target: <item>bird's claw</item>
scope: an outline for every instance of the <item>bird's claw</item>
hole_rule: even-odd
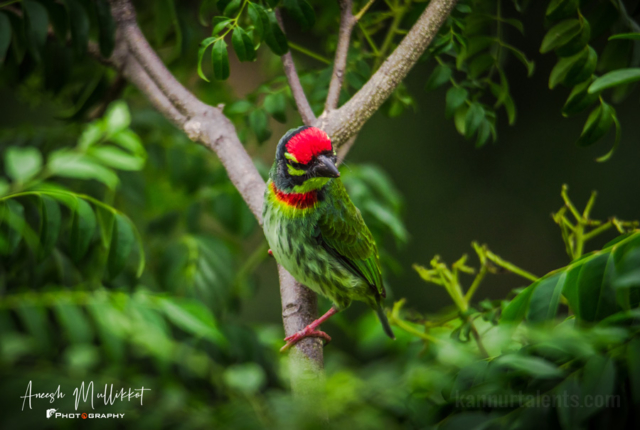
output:
[[[301,340],[308,337],[318,337],[326,340],[325,346],[331,341],[331,337],[323,331],[319,330],[315,330],[309,327],[304,327],[306,328],[289,336],[284,339],[286,343],[280,350],[280,352],[284,352],[292,346],[299,342]]]

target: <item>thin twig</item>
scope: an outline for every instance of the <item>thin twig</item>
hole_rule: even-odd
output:
[[[284,71],[286,76],[299,112],[304,124],[307,125],[314,125],[316,118],[305,95],[290,51],[281,57],[283,63]],[[280,10],[276,8],[275,12],[277,20],[283,31],[285,31],[281,15]]]
[[[352,0],[339,0],[341,11],[340,26],[332,76],[325,105],[325,112],[334,109],[338,106],[340,93],[342,88],[347,61],[348,52],[350,43],[351,34],[356,21],[352,13]]]
[[[137,25],[135,9],[129,0],[110,0],[112,14],[127,43],[129,50],[159,88],[169,100],[183,115],[190,116],[200,113],[193,110],[207,106],[202,103],[188,90],[181,85],[156,54]]]
[[[325,113],[318,120],[317,125],[328,133],[335,145],[340,146],[359,131],[367,120],[372,116],[395,90],[427,48],[456,4],[458,0],[432,0],[412,28],[399,45],[361,89],[346,103],[342,107]]]

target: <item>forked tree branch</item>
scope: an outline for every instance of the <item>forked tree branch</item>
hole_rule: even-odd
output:
[[[327,132],[335,145],[340,146],[359,131],[367,120],[373,115],[393,92],[415,64],[431,42],[456,4],[458,0],[431,0],[428,6],[403,40],[365,85],[346,103],[339,109],[326,112],[319,118],[316,124]]]
[[[341,11],[340,26],[332,76],[329,87],[325,105],[325,111],[329,111],[334,109],[338,106],[340,93],[342,88],[347,61],[347,57],[350,43],[351,34],[356,21],[352,11],[352,0],[340,0],[339,2]]]
[[[110,59],[100,58],[98,48],[90,45],[90,52],[103,62],[117,69],[148,98],[155,108],[189,136],[194,141],[202,143],[216,153],[227,171],[229,177],[261,225],[265,185],[247,152],[239,140],[233,124],[225,117],[220,108],[204,104],[176,80],[150,46],[137,25],[135,11],[129,0],[109,0],[116,23],[116,47]],[[341,145],[356,135],[364,123],[393,92],[429,44],[455,4],[457,0],[433,0],[418,21],[398,47],[359,92],[341,108],[330,110],[316,121],[304,94],[290,55],[283,56],[285,71],[304,123],[320,125],[328,132],[336,144]],[[289,273],[279,265],[280,286],[285,334],[290,335],[302,329],[317,317],[317,299],[314,293],[297,283]],[[298,343],[292,351],[292,387],[300,393],[314,385],[306,382],[323,377],[318,370],[323,367],[322,344],[318,338],[307,338]],[[346,63],[347,38],[338,49],[336,62],[339,71],[341,62]]]
[[[291,91],[300,115],[305,125],[312,125],[316,122],[316,118],[311,108],[300,81],[292,55],[290,50],[281,57],[285,74],[287,78]],[[276,9],[275,14],[278,22],[283,32],[285,31],[281,14],[279,9]]]
[[[97,46],[90,45],[90,53],[104,63],[116,68],[147,97],[154,107],[188,135],[191,140],[202,143],[217,154],[225,168],[229,177],[261,225],[265,184],[245,149],[239,140],[233,124],[225,117],[220,108],[204,104],[176,80],[157,56],[137,26],[135,12],[129,0],[110,0],[113,15],[116,22],[116,47],[110,59],[100,58]],[[285,269],[278,265],[285,332],[287,336],[301,330],[317,317],[317,302],[314,294],[296,281]],[[322,341],[316,337],[301,340],[292,351],[292,361],[299,365],[291,367],[296,373],[294,388],[300,392],[312,385],[300,382],[317,379],[323,366]]]

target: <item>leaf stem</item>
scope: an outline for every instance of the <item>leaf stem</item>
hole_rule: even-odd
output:
[[[290,41],[288,43],[289,47],[312,58],[329,65],[331,64],[331,60],[305,48]]]

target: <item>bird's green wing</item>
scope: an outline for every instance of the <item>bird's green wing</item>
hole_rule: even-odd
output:
[[[386,296],[382,280],[377,248],[374,240],[359,211],[351,201],[340,179],[334,179],[328,188],[326,196],[327,200],[326,209],[319,220],[319,230],[321,243],[327,250],[345,265],[345,267],[364,279],[383,297]]]

